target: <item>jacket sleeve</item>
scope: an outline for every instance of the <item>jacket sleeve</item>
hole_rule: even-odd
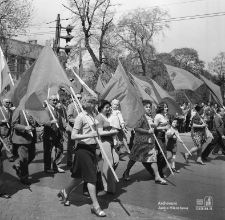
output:
[[[14,114],[15,114],[13,118],[12,125],[12,126],[14,129],[24,133],[25,131],[26,133],[25,127],[26,127],[25,125],[21,125],[20,123],[21,111],[19,110],[17,111],[15,111]]]
[[[43,126],[45,126],[51,127],[51,121],[49,120],[45,122],[44,121]],[[47,107],[45,109],[49,116],[50,116],[50,113]]]
[[[216,129],[220,136],[223,136],[223,124],[222,119],[218,118],[220,117],[215,117],[214,121],[215,119],[215,123]]]

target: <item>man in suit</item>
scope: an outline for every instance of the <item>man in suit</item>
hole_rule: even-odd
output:
[[[49,116],[50,120],[43,124],[44,128],[43,138],[44,156],[44,169],[46,173],[50,173],[57,172],[64,173],[65,171],[59,167],[58,166],[61,162],[63,155],[63,143],[62,130],[66,128],[66,124],[64,119],[61,116],[56,107],[58,100],[56,95],[51,95],[48,99],[49,107],[48,109],[48,105],[45,109],[47,112]],[[51,156],[53,147],[55,147],[55,157],[53,161],[53,165],[51,162]]]
[[[12,113],[13,113],[11,109],[10,108],[11,101],[7,98],[6,98],[2,100],[2,105],[0,111],[0,136],[2,139],[4,143],[4,144],[0,141],[0,157],[1,159],[2,155],[1,151],[4,146],[6,153],[9,162],[14,162],[13,155],[11,151],[12,147],[11,138],[11,131]],[[5,144],[5,146],[3,145]]]
[[[225,141],[224,128],[224,124],[222,119],[225,113],[223,108],[219,107],[218,109],[217,107],[216,113],[213,120],[213,128],[211,132],[212,132],[214,139],[212,139],[211,143],[206,147],[202,154],[202,158],[203,160],[207,160],[208,155],[210,154],[212,150],[219,146],[222,148],[223,152],[225,152]]]
[[[71,132],[74,125],[75,118],[77,117],[78,113],[75,107],[73,102],[71,103],[70,103],[67,109],[67,116],[68,122],[67,129],[66,129],[68,134],[67,151],[67,166],[71,167],[72,165],[74,151],[73,148],[75,144],[75,141],[73,140],[71,140]],[[76,96],[79,101],[81,101],[82,97],[80,93],[77,93]],[[80,110],[79,106],[78,105],[77,108],[79,112]]]
[[[28,180],[29,173],[28,169],[28,165],[32,162],[35,157],[35,153],[36,151],[35,147],[36,139],[36,123],[32,116],[25,111],[26,110],[20,110],[22,109],[18,108],[13,112],[12,123],[13,133],[12,138],[12,142],[18,146],[18,153],[19,157],[15,162],[13,166],[13,168],[16,172],[17,175],[22,183],[28,185],[32,183]]]

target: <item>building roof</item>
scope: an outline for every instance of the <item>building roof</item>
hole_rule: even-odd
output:
[[[9,42],[9,49],[8,47],[9,52],[8,53],[12,55],[20,56],[28,58],[37,59],[40,53],[44,46],[37,44],[35,40],[34,42],[36,43],[31,43],[23,42],[18,40],[12,39],[10,39]]]

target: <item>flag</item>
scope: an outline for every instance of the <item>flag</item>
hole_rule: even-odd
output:
[[[13,97],[13,102],[15,106],[19,106],[22,109],[26,109],[34,118],[40,122],[44,122],[49,118],[43,106],[43,102],[47,99],[48,93],[48,88],[59,86],[65,84],[71,87],[71,82],[67,77],[58,59],[49,45],[46,45],[42,50],[38,58],[34,64],[24,73],[17,85],[15,85],[15,89]]]
[[[101,78],[102,77],[102,73],[101,73],[98,78],[97,84],[95,88],[95,91],[99,93],[101,93],[105,87],[105,85]]]
[[[168,114],[172,115],[176,115],[177,112],[179,116],[181,113],[182,115],[182,111],[179,105],[174,98],[170,96],[167,92],[160,87],[155,81],[148,77],[140,76],[136,76],[132,75],[134,80],[138,87],[138,89],[139,89],[143,99],[146,99],[152,101],[153,105],[156,104],[158,104],[163,101],[167,103],[169,110]]]
[[[223,99],[221,93],[220,87],[217,85],[213,83],[212,82],[201,75],[199,74],[200,77],[206,85],[208,89],[209,89],[212,94],[214,98],[217,102],[219,104],[223,107]]]
[[[175,89],[175,90],[184,89],[190,90],[194,91],[204,83],[192,74],[187,71],[180,68],[174,67],[169,65],[165,65],[166,68],[169,75],[171,81]]]
[[[132,84],[131,84],[129,79],[122,65],[119,60],[119,63],[115,73],[110,80],[106,85],[104,89],[99,96],[99,99],[102,100],[104,99],[110,101],[110,102],[114,99],[118,99],[120,102],[121,112],[123,116],[125,123],[125,125],[129,128],[134,128],[136,125],[138,121],[145,112],[144,108],[142,104],[141,100]]]
[[[7,63],[2,50],[0,46],[0,75],[1,73],[0,78],[0,93],[2,92],[5,87],[11,83],[11,80],[9,75],[10,71]]]
[[[157,99],[153,89],[151,85],[148,82],[144,81],[133,75],[132,75],[134,82],[136,85],[136,87],[139,91],[141,95],[142,99],[147,100],[149,100],[153,103],[157,104],[159,103]]]

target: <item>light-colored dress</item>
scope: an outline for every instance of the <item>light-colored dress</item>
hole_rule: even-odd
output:
[[[115,170],[119,162],[119,157],[115,150],[113,146],[113,140],[112,136],[101,136],[101,138],[102,146],[112,166],[113,166]],[[115,185],[116,180],[105,158],[103,153],[102,152],[103,162],[103,168],[102,177],[104,188],[105,191],[115,193],[116,190]],[[112,127],[111,127],[109,122],[106,116],[102,115],[102,113],[99,113],[96,118],[100,125],[103,127],[103,131],[110,131]]]
[[[131,151],[130,155],[130,159],[134,161],[145,162],[157,162],[157,151],[155,147],[155,140],[153,134],[151,134],[136,132],[135,135],[134,140],[134,144]],[[142,128],[148,130],[150,129],[149,123],[150,122],[150,119],[145,116],[147,115],[143,115],[138,122],[135,128]],[[149,120],[149,122],[148,123],[148,118]]]

